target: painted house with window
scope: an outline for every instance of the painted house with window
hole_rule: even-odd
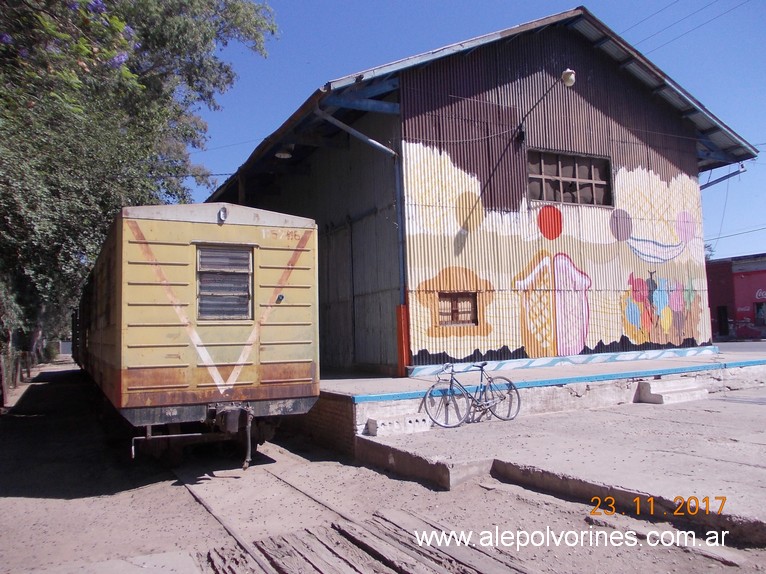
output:
[[[643,349],[696,347],[711,342],[698,178],[701,172],[754,157],[757,151],[649,61],[585,9],[576,9],[331,81],[311,95],[210,198],[312,217],[319,225],[321,355],[324,368],[372,368],[384,372],[403,372],[404,368],[452,362],[570,356]]]

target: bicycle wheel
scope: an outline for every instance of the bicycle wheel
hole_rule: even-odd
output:
[[[424,399],[425,410],[434,423],[439,426],[449,428],[459,426],[468,416],[470,409],[471,401],[467,392],[455,379],[443,381],[438,381],[428,389]]]
[[[514,384],[508,379],[504,377],[494,377],[488,381],[485,397],[489,405],[490,411],[497,417],[502,420],[511,420],[516,417],[520,409],[520,398],[518,390]]]

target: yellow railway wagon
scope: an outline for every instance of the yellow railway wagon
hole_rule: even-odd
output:
[[[125,207],[114,221],[83,293],[78,320],[79,336],[75,352],[78,363],[91,375],[115,408],[134,426],[146,427],[150,439],[152,426],[203,421],[217,431],[232,433],[244,428],[266,432],[262,423],[271,417],[308,412],[319,394],[317,267],[317,232],[314,220],[224,203]]]

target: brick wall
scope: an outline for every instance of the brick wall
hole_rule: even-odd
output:
[[[320,393],[319,399],[307,414],[291,418],[296,420],[290,421],[307,437],[318,445],[334,450],[343,454],[354,456],[356,428],[354,404],[349,396]]]

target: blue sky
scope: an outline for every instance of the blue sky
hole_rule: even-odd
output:
[[[193,151],[192,159],[218,175],[219,184],[238,168],[262,139],[272,133],[315,90],[331,80],[460,41],[507,28],[576,7],[571,1],[465,0],[273,0],[268,3],[274,11],[279,34],[267,43],[268,58],[264,59],[235,44],[226,49],[223,57],[232,62],[239,77],[235,87],[219,98],[222,110],[202,113],[209,126],[207,151]],[[646,0],[630,2],[619,0],[594,0],[584,5],[603,22],[639,50],[722,121],[751,144],[766,152],[766,35],[762,32],[766,14],[765,0]],[[766,157],[745,163],[746,172],[703,191],[704,237],[715,246],[714,258],[766,252]],[[701,184],[725,174],[729,168],[701,174]],[[211,192],[200,187],[194,191],[194,201],[203,201]]]

